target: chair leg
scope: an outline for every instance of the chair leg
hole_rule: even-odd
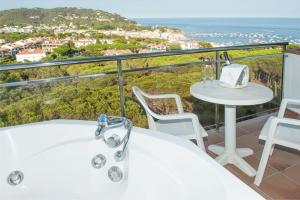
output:
[[[254,182],[255,185],[259,186],[262,180],[265,170],[269,156],[271,152],[271,150],[274,145],[270,142],[266,142],[262,155],[259,165]]]
[[[206,152],[206,151],[203,139],[200,135],[201,134],[196,134],[196,138],[197,144],[202,150]]]

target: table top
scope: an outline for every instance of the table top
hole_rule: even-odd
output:
[[[273,94],[272,90],[265,86],[255,83],[249,82],[247,86],[243,88],[234,89],[221,86],[219,80],[215,80],[213,81],[199,82],[194,84],[190,87],[190,91],[193,96],[201,100],[209,102],[218,104],[231,105],[237,105],[235,106],[244,105],[253,105],[262,104],[271,101],[273,98]]]

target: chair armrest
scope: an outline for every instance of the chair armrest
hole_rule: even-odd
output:
[[[180,114],[184,113],[182,104],[180,96],[176,94],[158,94],[156,95],[143,93],[144,96],[151,99],[159,99],[174,98],[176,102],[177,110],[178,108],[178,113]]]
[[[195,133],[199,133],[204,137],[208,136],[207,132],[205,130],[199,122],[197,115],[196,115],[192,113],[182,113],[180,114],[161,115],[158,115],[154,117],[160,120],[170,120],[187,119],[191,119],[192,121],[193,126]]]
[[[289,99],[287,98],[282,100],[278,114],[279,119],[280,118],[283,118],[287,107],[287,105],[291,104],[294,105],[300,105],[300,100],[293,99]]]
[[[277,121],[277,125],[280,124],[286,124],[291,125],[300,126],[300,120],[288,118],[279,118]]]
[[[268,139],[272,139],[273,138],[276,131],[277,126],[280,124],[286,124],[290,125],[299,126],[300,128],[300,120],[288,118],[285,118],[273,117],[273,119],[271,119],[270,129],[269,127],[270,134],[268,135]]]
[[[180,113],[182,114],[177,114],[161,115],[157,115],[157,117],[154,117],[160,120],[169,120],[184,119],[190,119],[194,120],[193,119],[198,121],[198,117],[195,114],[191,113]]]

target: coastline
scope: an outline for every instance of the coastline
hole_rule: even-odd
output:
[[[207,17],[203,18],[134,18],[132,19],[141,25],[170,27],[180,29],[188,40],[194,40],[208,42],[215,46],[227,46],[257,43],[289,42],[292,44],[300,44],[300,28],[298,24],[300,24],[300,18],[228,18]]]

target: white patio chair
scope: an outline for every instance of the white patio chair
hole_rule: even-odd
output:
[[[198,146],[205,151],[204,143],[202,138],[207,136],[206,132],[199,122],[198,118],[195,114],[191,113],[184,113],[180,97],[176,94],[167,94],[151,95],[144,92],[137,87],[132,87],[133,92],[145,110],[147,115],[148,123],[150,129],[159,131],[174,135],[180,137],[187,139],[196,139]],[[154,99],[173,98],[175,99],[178,111],[178,114],[173,114],[163,115],[157,114],[150,109],[147,103],[144,98],[146,97],[150,99]]]
[[[258,169],[255,179],[254,184],[259,186],[262,180],[267,163],[269,157],[273,152],[275,144],[295,149],[300,151],[300,120],[288,118],[284,118],[285,111],[288,105],[300,105],[300,100],[289,99],[282,100],[278,115],[277,117],[270,117],[265,124],[260,134],[259,138],[266,141]]]

